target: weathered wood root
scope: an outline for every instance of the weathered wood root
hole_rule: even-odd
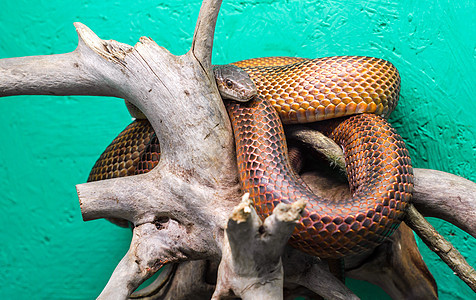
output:
[[[249,298],[249,282],[231,282],[234,275],[240,281],[251,273],[237,267],[235,251],[246,251],[236,239],[232,242],[233,228],[240,228],[239,224],[229,223],[229,235],[225,238],[224,231],[230,213],[241,197],[234,154],[234,145],[229,120],[216,87],[211,66],[211,55],[216,18],[221,4],[221,0],[205,0],[201,8],[190,51],[181,56],[175,56],[148,38],[142,38],[134,47],[113,41],[101,40],[83,24],[75,23],[79,38],[77,50],[67,54],[0,60],[0,96],[27,94],[86,95],[114,96],[126,99],[142,111],[148,118],[161,142],[162,156],[159,165],[148,174],[77,185],[77,190],[84,219],[109,218],[121,218],[134,223],[134,236],[129,250],[117,267],[99,298],[124,299],[165,262],[196,260],[216,262],[224,255],[216,296],[226,294],[225,287],[230,287],[236,293]],[[424,213],[447,220],[476,237],[474,224],[476,184],[452,175],[415,168],[415,190],[414,205]],[[285,273],[284,281],[301,286],[329,298],[349,299],[355,296],[323,269],[317,259],[287,251],[283,258]],[[268,298],[282,294],[283,282],[279,259],[282,249],[265,248],[273,254],[272,265],[268,267],[262,259],[246,260],[242,263],[254,262],[251,270],[257,270],[258,266],[271,271],[271,289],[255,289]],[[308,132],[294,132],[294,137],[313,147],[314,139],[306,139]],[[176,268],[178,273],[188,267],[204,265],[187,262]],[[289,224],[273,218],[269,221],[269,232],[273,232],[274,224]],[[336,157],[342,154],[335,153],[330,160],[341,169],[343,165]],[[174,280],[167,288],[180,290],[184,286]],[[252,221],[249,229],[259,233],[258,221]],[[323,190],[322,195],[343,193],[336,190]],[[282,235],[275,240],[282,242],[288,231],[279,229]],[[443,209],[430,203],[444,203],[450,203]],[[435,233],[421,238],[428,241],[435,238]],[[320,286],[324,277],[329,279],[327,286]],[[255,282],[260,282],[257,276],[264,274],[252,273]],[[296,269],[304,271],[297,274]]]
[[[441,235],[434,228],[418,211],[413,205],[410,205],[408,209],[405,221],[430,249],[435,253],[453,270],[455,274],[469,286],[472,290],[476,292],[476,272],[474,268],[469,265],[465,259],[456,248]]]
[[[212,299],[218,299],[231,296],[238,296],[244,299],[283,299],[283,270],[281,256],[295,226],[305,205],[302,200],[291,204],[280,203],[274,210],[272,214],[262,222],[256,212],[249,198],[249,194],[245,194],[240,204],[234,208],[227,225],[221,261],[218,270],[218,279],[215,292]]]

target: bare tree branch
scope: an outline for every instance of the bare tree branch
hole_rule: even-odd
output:
[[[179,264],[175,264],[169,277],[162,287],[152,291],[148,294],[140,297],[141,289],[137,294],[133,293],[130,299],[135,299],[150,300],[154,299],[167,300],[177,300],[200,299],[210,299],[214,291],[215,287],[218,263],[216,263],[204,260],[198,261],[186,261]]]
[[[107,64],[104,59],[119,62],[127,52],[131,51],[131,46],[114,41],[102,41],[83,25],[79,23],[75,23],[78,34],[79,42],[76,50],[70,53],[53,55],[0,59],[0,96],[23,95],[74,95],[121,96],[115,87],[110,85],[110,81],[105,74],[109,68],[105,68]],[[94,41],[93,45],[98,52],[92,51],[91,44],[87,44],[85,40]]]
[[[133,237],[129,251],[121,261],[112,275],[110,280],[101,294],[100,299],[103,295],[107,299],[123,299],[128,296],[145,280],[151,276],[156,272],[166,263],[173,263],[208,258],[214,258],[219,256],[219,249],[210,249],[216,246],[208,244],[214,240],[206,229],[202,227],[200,228],[201,234],[196,232],[188,227],[173,219],[168,218],[161,221],[158,220],[154,222],[141,224],[135,227]]]
[[[141,241],[140,233],[136,230],[134,230],[134,234],[131,243],[131,247],[115,269],[106,286],[98,297],[98,299],[125,299],[145,280],[153,274],[146,269],[143,268],[140,263],[142,259],[137,257],[136,248]]]
[[[202,63],[204,70],[211,70],[211,57],[213,45],[216,22],[221,4],[223,0],[204,0],[201,7],[194,34],[192,46],[190,53],[196,57],[198,61]],[[209,72],[209,79],[214,82],[213,74]]]
[[[130,299],[145,299],[155,295],[160,292],[160,290],[164,288],[172,279],[177,269],[178,264],[174,263],[169,263],[164,266],[161,270],[159,275],[151,284],[144,288],[136,291],[131,294]]]
[[[414,197],[414,205],[425,217],[437,217],[453,224],[476,238],[476,183],[452,174],[435,170],[421,169],[414,169],[415,180]]]
[[[341,148],[331,139],[318,131],[304,126],[296,125],[290,125],[286,126],[285,130],[287,138],[297,140],[302,143],[304,147],[314,151],[320,153],[327,159],[331,166],[341,171],[344,176],[346,174],[345,167],[345,162],[343,153]]]
[[[281,203],[274,209],[273,214],[261,222],[249,198],[249,194],[245,194],[240,204],[235,207],[229,220],[226,231],[221,262],[218,269],[218,279],[216,289],[212,299],[218,299],[235,295],[245,299],[283,299],[283,271],[281,255],[305,205],[303,201],[298,201],[292,204]]]
[[[418,211],[410,204],[405,221],[418,235],[430,249],[434,252],[453,270],[455,274],[463,280],[472,290],[476,292],[476,273],[475,269],[471,267],[457,249],[434,229]]]
[[[76,185],[82,216],[84,221],[94,220],[100,218],[118,218],[127,220],[136,223],[142,223],[148,221],[153,221],[154,215],[147,217],[147,212],[158,211],[162,211],[170,207],[173,203],[168,203],[165,208],[163,203],[149,201],[151,194],[163,194],[167,191],[162,189],[160,183],[156,184],[153,179],[153,173],[138,176],[125,177],[99,181]]]

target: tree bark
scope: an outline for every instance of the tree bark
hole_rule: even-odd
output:
[[[273,214],[262,222],[254,209],[253,205],[249,198],[249,194],[245,194],[240,204],[234,208],[227,225],[221,261],[218,270],[218,277],[216,289],[212,299],[222,299],[223,297],[238,296],[243,299],[283,299],[283,268],[281,258],[288,240],[291,235],[305,205],[304,201],[298,201],[292,204],[280,204],[274,209]]]
[[[211,55],[215,25],[221,0],[205,0],[201,7],[190,52],[177,57],[148,38],[142,37],[134,47],[114,41],[103,41],[83,24],[75,23],[79,38],[77,50],[66,54],[5,59],[0,60],[0,96],[27,94],[84,95],[112,96],[126,99],[140,110],[149,120],[161,142],[162,155],[158,166],[147,174],[76,185],[84,221],[100,218],[122,218],[134,224],[134,233],[130,248],[115,270],[99,299],[126,299],[144,281],[165,264],[179,263],[164,281],[171,284],[159,284],[158,293],[169,300],[174,290],[180,297],[193,294],[193,289],[176,281],[179,277],[187,283],[193,282],[192,277],[178,276],[193,267],[213,277],[213,268],[206,265],[211,264],[218,268],[218,280],[204,282],[194,290],[208,294],[216,282],[215,299],[237,294],[245,299],[254,297],[283,298],[283,288],[291,287],[332,299],[356,299],[355,295],[327,271],[319,259],[307,256],[296,250],[283,248],[303,204],[280,207],[261,224],[249,203],[239,205],[235,213],[230,214],[241,198],[232,132],[227,114],[218,92],[211,67]],[[427,215],[442,218],[460,227],[474,237],[476,233],[474,224],[476,184],[453,175],[431,170],[415,169],[414,205]],[[287,131],[290,137],[323,154],[344,174],[341,150],[314,132],[296,127]],[[312,172],[303,175],[317,193],[326,197],[341,197],[348,194],[348,187]],[[422,239],[431,240],[431,236],[422,235]],[[475,272],[469,272],[470,282]],[[418,227],[409,220],[410,226]],[[386,275],[391,280],[393,275]]]

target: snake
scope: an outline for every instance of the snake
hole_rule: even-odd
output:
[[[399,98],[400,76],[394,65],[383,59],[361,56],[335,56],[312,59],[289,57],[273,57],[250,59],[215,68],[215,75],[218,86],[230,88],[237,93],[227,96],[233,100],[224,102],[232,124],[235,141],[239,177],[243,193],[248,193],[260,218],[264,219],[272,214],[274,208],[280,203],[291,203],[301,198],[307,203],[288,243],[294,247],[308,254],[328,259],[336,259],[370,250],[380,244],[398,228],[413,193],[413,173],[409,153],[403,140],[386,119],[395,108]],[[347,175],[351,194],[350,198],[332,201],[314,194],[290,165],[283,124],[310,123],[341,146],[345,158]],[[160,158],[160,145],[148,120],[138,118],[125,128],[106,149],[92,169],[88,181],[93,181],[146,173],[156,166]],[[247,96],[246,92],[254,88],[255,92]]]

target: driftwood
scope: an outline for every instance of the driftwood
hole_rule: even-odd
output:
[[[142,38],[134,47],[114,41],[101,40],[83,24],[75,23],[79,38],[77,50],[67,54],[4,59],[0,60],[0,96],[27,94],[112,96],[125,99],[142,111],[151,123],[161,143],[162,156],[158,166],[147,174],[76,185],[84,221],[100,218],[118,218],[132,222],[134,226],[131,247],[115,270],[99,299],[127,299],[137,287],[165,264],[166,272],[155,282],[155,286],[133,294],[133,298],[164,299],[210,298],[237,297],[248,299],[256,297],[274,299],[287,298],[302,295],[310,299],[318,299],[319,295],[331,299],[351,299],[357,297],[328,271],[326,262],[283,246],[302,205],[280,207],[261,225],[251,206],[242,200],[237,173],[232,131],[228,117],[216,87],[211,66],[211,55],[215,24],[221,0],[204,0],[199,15],[190,52],[177,57],[148,38]],[[395,298],[417,297],[436,298],[437,293],[433,278],[422,261],[410,232],[402,227],[399,233],[374,251],[357,257],[345,258],[349,275],[377,283]],[[435,171],[415,169],[415,206],[425,215],[443,218],[475,236],[474,227],[476,184],[455,176]],[[348,188],[313,172],[302,175],[317,193],[329,197],[348,194]],[[296,129],[288,135],[311,149],[322,152],[322,143],[315,140],[312,131]],[[466,269],[467,282],[474,290],[474,270]],[[329,159],[334,165],[343,167],[337,152]],[[401,282],[412,285],[407,295],[400,290]],[[386,260],[390,270],[382,270],[382,260]],[[404,241],[407,245],[402,252],[396,250]],[[391,282],[395,276],[404,276],[400,282]],[[409,263],[410,253],[419,256]],[[258,256],[258,248],[268,252]],[[439,205],[444,198],[446,206]],[[422,286],[416,288],[415,281]]]

